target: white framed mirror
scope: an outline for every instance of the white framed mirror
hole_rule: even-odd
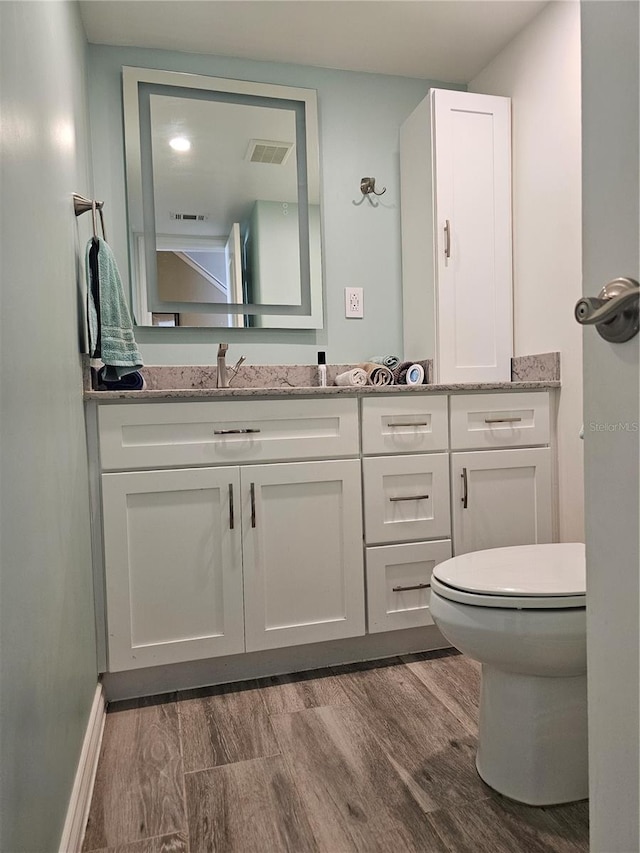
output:
[[[308,329],[323,328],[319,154],[316,94],[314,90],[141,68],[123,67],[123,93],[129,241],[133,308],[137,325],[217,326]]]

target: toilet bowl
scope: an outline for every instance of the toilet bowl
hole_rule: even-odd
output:
[[[526,804],[540,806],[576,801],[588,797],[587,732],[585,546],[579,542],[508,547],[468,553],[436,565],[431,580],[431,615],[443,635],[454,647],[482,664],[479,735],[476,765],[481,778],[499,793]]]

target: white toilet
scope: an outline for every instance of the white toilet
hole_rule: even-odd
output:
[[[448,560],[434,567],[431,585],[431,614],[437,626],[454,647],[482,664],[479,741],[476,763],[480,776],[491,787],[514,800],[538,806],[569,802],[588,798],[587,732],[585,551],[583,543],[564,543],[508,547],[468,553]]]

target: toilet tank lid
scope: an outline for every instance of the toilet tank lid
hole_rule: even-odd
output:
[[[454,557],[437,565],[433,572],[434,577],[451,587],[461,590],[489,595],[516,596],[567,596],[584,595],[586,590],[585,561],[585,546],[581,543],[554,543],[506,547],[473,552]]]

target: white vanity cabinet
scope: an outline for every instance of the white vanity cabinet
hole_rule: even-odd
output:
[[[434,382],[451,383],[509,381],[512,350],[512,284],[510,99],[458,91],[433,89],[404,122],[400,131],[400,151],[404,336],[405,358],[418,360],[429,356],[434,358]],[[430,352],[426,347],[435,340],[435,349]]]
[[[447,396],[426,396],[405,397],[363,398],[362,403],[362,436],[366,555],[368,631],[374,633],[433,624],[429,611],[430,579],[434,565],[451,556]]]
[[[109,672],[364,635],[364,585],[357,399],[325,400],[113,405],[99,409],[99,428],[103,468],[116,468],[125,460],[130,467],[225,459],[238,464],[154,470],[105,471],[102,475],[103,525]],[[269,459],[325,455],[339,457],[318,461],[242,464],[253,459]]]
[[[126,403],[101,403],[96,407],[99,469],[91,489],[102,505],[94,548],[103,543],[106,673],[124,677],[127,671],[222,658],[245,674],[253,667],[301,666],[296,646],[310,645],[318,662],[366,655],[373,646],[382,655],[406,642],[401,637],[363,637],[433,625],[429,610],[431,574],[435,566],[455,553],[508,545],[552,541],[553,493],[549,398],[548,392],[452,393],[407,392],[310,398]],[[238,660],[239,655],[270,651],[270,655]],[[324,641],[340,641],[324,650],[317,649]]]
[[[552,490],[549,409],[549,394],[538,393],[460,395],[451,398],[451,469],[454,554],[458,555],[471,551],[522,544],[552,542]]]

